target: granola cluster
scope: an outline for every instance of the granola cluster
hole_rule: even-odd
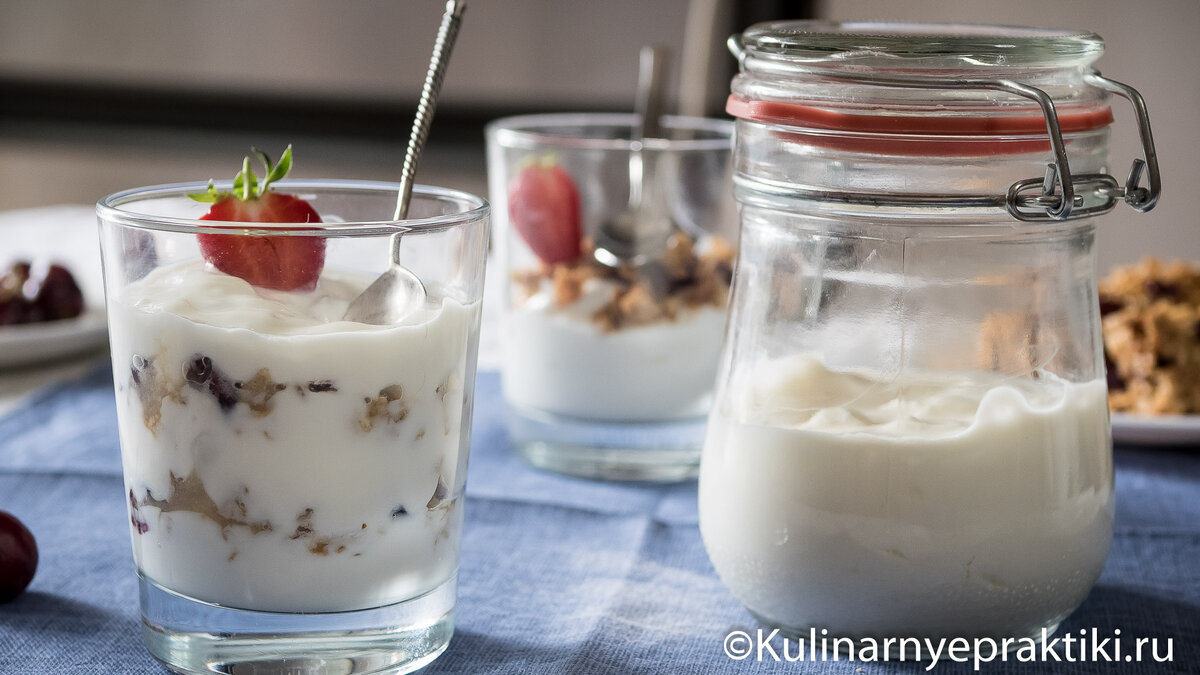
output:
[[[546,283],[550,284],[555,306],[561,308],[571,305],[582,297],[585,283],[594,279],[607,280],[615,285],[611,298],[591,316],[592,320],[602,332],[612,332],[627,328],[674,320],[685,312],[705,306],[724,307],[728,296],[735,252],[728,242],[718,237],[711,237],[701,251],[691,236],[676,231],[670,238],[667,249],[661,260],[640,269],[631,266],[613,270],[595,261],[592,255],[594,242],[584,240],[581,257],[569,263],[543,264],[537,268],[513,272],[513,280],[518,288],[517,305],[539,292]]]
[[[1108,379],[1110,408],[1114,411],[1153,415],[1164,414],[1200,414],[1200,268],[1183,262],[1163,263],[1151,257],[1139,263],[1119,268],[1100,283],[1100,306]]]

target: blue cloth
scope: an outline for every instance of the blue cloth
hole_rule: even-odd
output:
[[[743,673],[925,673],[925,663],[791,663],[731,659],[723,653],[723,639],[734,629],[754,634],[758,626],[716,578],[698,535],[694,482],[671,486],[617,485],[568,479],[528,469],[507,447],[497,374],[483,372],[478,380],[455,638],[447,651],[423,673]],[[128,538],[110,370],[102,368],[82,379],[46,389],[0,419],[0,508],[14,513],[35,532],[42,556],[37,576],[27,593],[0,608],[0,674],[165,673],[141,645],[134,570]],[[1169,450],[1118,448],[1116,537],[1103,577],[1084,605],[1064,625],[1060,633],[1094,628],[1109,636],[1117,627],[1125,637],[1159,637],[1161,655],[1167,637],[1173,640],[1172,663],[996,663],[983,665],[986,673],[1200,673],[1200,447]],[[954,667],[943,660],[931,673],[971,672],[970,664]]]

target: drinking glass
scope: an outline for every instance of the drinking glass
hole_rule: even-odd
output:
[[[362,181],[283,181],[274,190],[305,198],[322,217],[323,223],[224,223],[199,219],[208,206],[188,198],[208,184],[180,184],[133,189],[103,198],[98,208],[123,467],[145,642],[154,656],[179,673],[289,672],[322,673],[408,672],[430,662],[447,647],[452,631],[489,211],[482,197],[418,185],[407,220],[392,220],[397,185]],[[350,301],[389,265],[392,236],[401,234],[400,259],[422,281],[424,300],[393,325],[368,325],[341,319]],[[272,263],[266,251],[275,251],[282,275],[325,258],[319,279],[310,290],[274,290],[247,282],[245,270]],[[220,255],[239,258],[237,276],[217,270]],[[285,251],[310,251],[298,260]]]
[[[731,124],[717,119],[664,117],[663,138],[636,140],[634,115],[580,113],[532,115],[496,120],[487,130],[489,194],[497,209],[499,261],[506,273],[502,316],[504,355],[502,374],[509,435],[517,452],[536,467],[588,478],[670,481],[695,477],[725,323],[725,308],[737,233],[730,178]],[[649,236],[637,259],[598,260],[595,249],[604,247],[606,226],[632,212],[637,220],[654,221],[665,236]]]

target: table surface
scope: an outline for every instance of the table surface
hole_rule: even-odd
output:
[[[715,673],[768,672],[873,673],[973,672],[942,660],[932,671],[913,663],[773,663],[768,652],[739,661],[724,655],[723,642],[732,631],[756,632],[757,624],[718,580],[704,552],[697,527],[695,482],[663,486],[579,481],[531,470],[512,454],[505,435],[499,386],[495,318],[500,266],[490,266],[480,358],[481,372],[477,386],[455,635],[447,652],[422,673]],[[141,646],[136,584],[121,474],[111,374],[102,352],[71,361],[0,373],[0,507],[23,520],[37,536],[41,558],[38,573],[27,593],[0,608],[0,675],[67,673],[166,673]],[[1114,634],[1172,640],[1171,663],[984,663],[987,673],[1200,673],[1200,445],[1173,448],[1118,447],[1116,457],[1117,510],[1113,546],[1100,583],[1059,633],[1096,629],[1101,636]],[[0,214],[6,248],[26,237],[25,247],[69,256],[92,300],[100,296],[92,206],[57,206]]]
[[[447,652],[422,673],[710,673],[743,672],[926,673],[925,664],[845,662],[791,663],[728,658],[722,643],[731,630],[755,632],[758,626],[718,580],[706,556],[698,533],[695,482],[672,485],[610,484],[569,479],[531,470],[512,454],[505,436],[498,375],[484,371],[478,378],[455,635]],[[21,518],[36,535],[42,556],[38,574],[26,593],[0,608],[0,673],[165,673],[141,646],[135,577],[127,529],[110,369],[102,363],[80,378],[43,387],[0,416],[0,507]],[[1161,656],[1171,638],[1172,663],[984,663],[988,673],[1151,673],[1200,672],[1200,448],[1116,449],[1117,514],[1113,547],[1100,583],[1061,631],[1099,630],[1100,634],[1158,638]],[[944,660],[931,672],[971,672],[970,664],[955,667]]]

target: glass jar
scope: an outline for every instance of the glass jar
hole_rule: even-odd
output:
[[[1104,43],[1095,34],[999,27],[793,22],[756,25],[730,41],[742,71],[734,80],[727,110],[736,116],[734,179],[742,226],[716,398],[703,451],[699,489],[700,527],[708,553],[723,582],[763,622],[807,637],[811,628],[842,636],[1020,638],[1051,630],[1083,601],[1104,566],[1113,530],[1113,468],[1093,252],[1095,217],[1123,200],[1140,211],[1154,206],[1159,180],[1145,110],[1137,93],[1090,70]],[[1106,173],[1110,90],[1135,102],[1150,172],[1149,187],[1140,187],[1141,159],[1124,186]]]

